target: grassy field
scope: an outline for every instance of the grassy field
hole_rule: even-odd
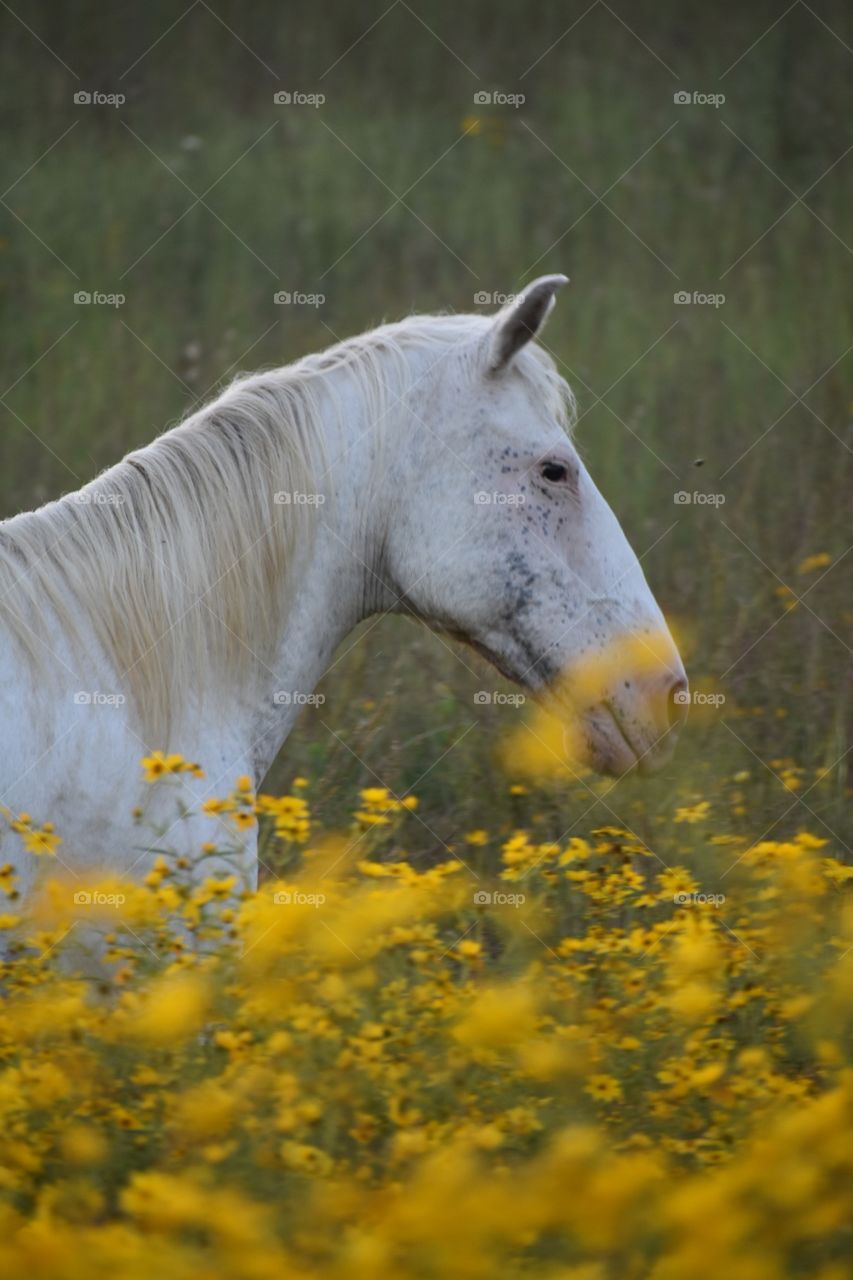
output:
[[[80,76],[78,81],[9,18],[18,126],[5,145],[3,346],[7,378],[0,487],[7,514],[66,490],[173,422],[232,372],[281,363],[379,321],[415,310],[474,310],[477,293],[509,292],[535,273],[562,269],[573,278],[545,338],[580,398],[579,445],[639,554],[655,591],[684,640],[692,679],[725,693],[725,725],[698,725],[670,776],[630,800],[655,809],[695,754],[721,768],[749,767],[759,775],[768,822],[787,806],[783,789],[751,754],[833,771],[809,802],[827,822],[840,823],[849,712],[849,572],[846,500],[850,490],[851,386],[850,249],[844,242],[852,179],[841,122],[849,105],[848,52],[815,18],[799,8],[724,74],[768,24],[739,19],[718,42],[697,13],[694,26],[651,21],[634,35],[600,4],[550,52],[544,53],[582,10],[516,35],[503,20],[483,45],[478,26],[436,5],[427,30],[401,5],[347,53],[359,33],[332,6],[330,39],[294,14],[256,32],[238,30],[269,70],[199,6],[130,70],[129,34],[106,28],[85,51],[71,31],[51,43]],[[518,721],[515,708],[477,709],[478,678],[435,639],[392,619],[346,650],[323,683],[323,720],[348,742],[344,748],[309,711],[276,768],[276,784],[298,771],[315,778],[329,815],[355,785],[376,779],[400,792],[431,770],[421,789],[441,839],[477,818],[479,779],[489,778],[489,815],[514,820],[493,761],[495,739]],[[124,106],[75,106],[69,99],[80,86],[127,94]],[[326,95],[322,107],[274,104],[281,85]],[[325,294],[322,307],[275,306],[277,289]],[[163,10],[133,33],[138,56],[169,24]],[[526,95],[523,105],[474,104],[481,86]],[[74,305],[77,289],[125,295],[121,307]],[[724,506],[675,505],[678,490],[723,494]],[[674,92],[724,93],[723,105],[674,104]],[[678,290],[725,296],[722,305],[674,304]],[[574,806],[558,794],[550,800],[563,830]],[[830,559],[806,574],[797,567],[813,554]],[[191,55],[203,53],[210,72],[202,76]]]
[[[476,690],[501,687],[474,659],[399,618],[368,622],[345,644],[264,787],[287,801],[231,800],[264,820],[264,862],[287,888],[318,891],[318,856],[348,832],[368,865],[322,886],[347,954],[329,950],[310,907],[274,932],[263,896],[216,924],[216,886],[197,896],[167,866],[135,897],[116,948],[114,1024],[40,958],[23,971],[15,1007],[0,1022],[0,1111],[12,1117],[8,1225],[22,1237],[0,1262],[32,1277],[163,1274],[321,1277],[535,1275],[548,1280],[696,1280],[724,1273],[741,1280],[846,1274],[849,1159],[832,1135],[849,1133],[849,901],[851,647],[850,465],[853,442],[852,20],[840,4],[609,7],[411,6],[196,5],[30,7],[25,25],[5,10],[2,221],[0,511],[9,515],[73,488],[183,415],[235,372],[274,366],[410,310],[481,310],[477,294],[507,293],[546,270],[571,276],[544,339],[579,397],[578,445],[621,522],[680,641],[694,688],[725,699],[712,714],[696,706],[674,762],[650,781],[577,779],[531,751],[530,708],[475,703]],[[186,953],[156,918],[171,905],[195,933],[226,941],[218,968],[203,947]],[[724,929],[708,910],[673,909],[677,892],[727,895]],[[526,911],[479,911],[472,891],[515,893],[523,879]],[[456,894],[449,873],[427,871],[451,852],[477,877]],[[416,795],[417,807],[374,825],[390,796]],[[277,306],[280,291],[324,294],[322,306]],[[78,290],[123,295],[121,306],[75,304]],[[124,94],[122,105],[73,104],[78,91]],[[62,912],[40,922],[48,953],[63,934]],[[275,91],[326,95],[322,105],[274,103]],[[507,1177],[527,1188],[509,1230]],[[482,93],[523,94],[522,104],[474,101]],[[160,977],[139,937],[172,968]],[[229,947],[259,948],[247,967]],[[305,802],[313,826],[293,838]],[[463,1188],[480,1179],[485,1209]],[[273,1228],[254,1214],[276,1202]]]

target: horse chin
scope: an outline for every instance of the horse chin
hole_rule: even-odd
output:
[[[588,768],[601,775],[618,778],[634,772],[644,775],[654,773],[671,753],[671,749],[656,753],[652,761],[648,752],[639,750],[623,727],[616,712],[606,702],[580,709],[567,694],[562,680],[550,682],[536,679],[535,668],[520,672],[510,658],[480,641],[458,631],[447,629],[447,633],[470,648],[489,663],[500,675],[521,689],[564,723],[564,751],[567,765]]]
[[[464,641],[506,679],[520,688],[564,724],[564,750],[567,765],[588,768],[605,776],[620,777],[633,771],[646,772],[644,760],[638,755],[614,713],[604,705],[581,711],[566,695],[559,683],[535,682],[533,669],[521,674],[505,656],[499,654],[480,642],[467,637]]]
[[[602,704],[588,710],[578,719],[583,739],[586,763],[597,772],[607,776],[622,777],[630,773],[647,777],[659,771],[672,757],[677,735],[671,731],[658,737],[646,745],[633,739],[626,731],[617,713],[607,705]],[[572,728],[567,730],[567,756],[572,754]],[[577,736],[575,732],[575,757],[577,758]]]
[[[580,717],[581,730],[586,748],[586,763],[598,773],[612,777],[621,777],[633,772],[645,772],[643,760],[634,747],[615,714],[608,708],[603,706],[590,709]],[[566,738],[567,751],[571,752],[573,744],[571,731],[567,729]]]
[[[653,772],[655,767],[637,748],[624,728],[615,711],[606,703],[580,708],[565,694],[565,689],[551,685],[533,693],[549,713],[557,716],[564,725],[564,752],[567,765],[590,769],[604,776],[619,778],[634,772],[644,774]]]

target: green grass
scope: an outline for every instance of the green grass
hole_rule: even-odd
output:
[[[678,74],[677,79],[600,5],[524,79],[520,74],[583,10],[523,18],[507,6],[454,8],[438,0],[421,15],[481,76],[478,82],[401,6],[322,80],[324,108],[275,108],[271,92],[282,85],[317,90],[324,70],[376,17],[329,3],[322,10],[222,7],[217,12],[280,73],[272,78],[210,14],[197,8],[122,81],[121,73],[179,14],[164,5],[125,18],[80,4],[67,28],[36,6],[29,21],[80,74],[73,79],[11,18],[2,64],[17,92],[18,129],[6,132],[4,159],[9,213],[2,214],[2,346],[8,393],[0,443],[0,510],[7,515],[73,487],[179,418],[229,371],[277,364],[408,310],[471,309],[477,290],[510,292],[532,274],[563,269],[572,279],[545,337],[580,399],[579,446],[639,554],[658,599],[687,636],[691,676],[723,685],[726,721],[693,726],[676,763],[651,784],[623,783],[586,821],[649,823],[678,789],[714,794],[715,779],[745,768],[767,781],[761,822],[780,818],[793,798],[761,763],[788,757],[809,770],[834,767],[805,803],[842,835],[850,697],[849,495],[853,365],[848,216],[853,180],[844,127],[850,116],[849,53],[802,8],[785,19],[721,81],[721,74],[778,15],[733,14],[723,32],[706,6],[638,6],[624,17]],[[322,683],[326,706],[306,713],[275,768],[272,786],[306,772],[327,824],[344,818],[357,785],[414,786],[422,800],[419,852],[472,826],[504,828],[536,816],[558,835],[593,802],[585,787],[544,787],[522,802],[508,798],[495,744],[520,716],[512,707],[477,709],[472,694],[483,683],[439,641],[401,619],[388,619],[344,655]],[[835,563],[801,605],[787,613],[775,590],[782,580],[800,593],[823,574],[797,575],[800,560],[827,551]],[[79,84],[114,91],[121,82],[130,100],[119,111],[71,106]],[[473,108],[473,90],[482,85],[527,93],[524,108]],[[320,310],[275,307],[277,288],[326,293]],[[677,87],[727,93],[723,108],[673,105]],[[78,288],[126,294],[121,309],[75,307]],[[724,493],[722,508],[673,505],[677,489]],[[676,289],[726,294],[721,308],[673,305]],[[796,803],[778,830],[817,822]],[[820,12],[843,33],[845,13],[828,5]],[[71,123],[75,128],[26,172]]]

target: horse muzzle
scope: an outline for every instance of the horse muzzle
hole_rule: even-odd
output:
[[[690,701],[687,679],[679,663],[679,670],[674,673],[668,670],[634,680],[626,679],[618,693],[585,710],[581,716],[580,731],[583,737],[589,764],[599,772],[617,777],[634,770],[643,775],[653,774],[670,760],[687,717]]]

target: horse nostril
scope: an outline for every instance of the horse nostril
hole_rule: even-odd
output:
[[[689,710],[690,696],[686,679],[678,677],[670,687],[668,698],[668,713],[669,723],[671,728],[682,725],[686,719]]]

